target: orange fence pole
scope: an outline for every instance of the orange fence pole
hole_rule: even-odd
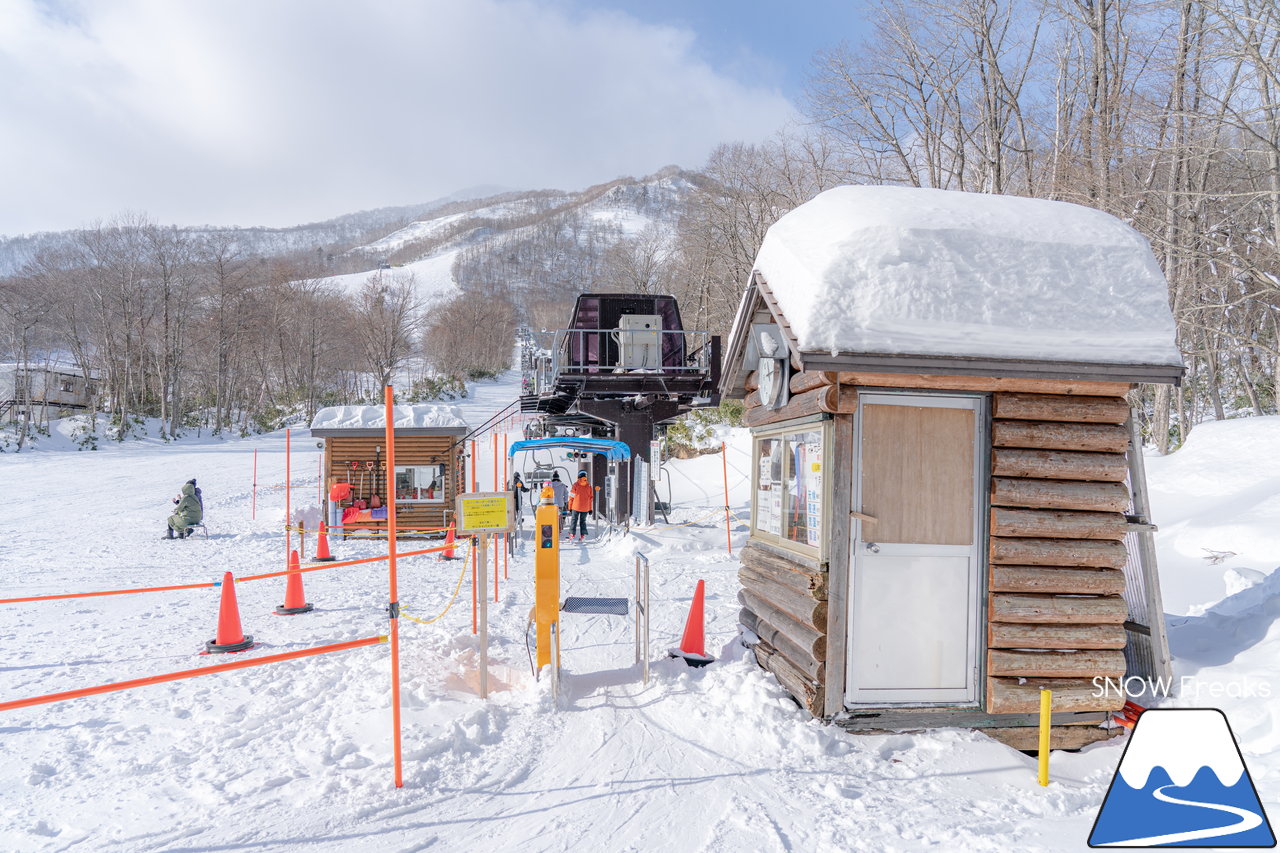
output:
[[[504,485],[510,481],[508,466],[508,435],[504,431],[502,440],[503,481]],[[508,545],[507,538],[509,534],[503,532],[502,536],[503,546],[503,575],[504,579],[508,578]]]
[[[393,387],[389,384],[385,388],[385,436],[387,456],[387,477],[386,486],[388,518],[388,562],[389,572],[391,671],[392,681],[393,743],[394,784],[397,789],[403,787],[402,764],[400,669],[398,631],[397,542],[396,496],[394,487],[395,445],[393,404],[394,406]]]
[[[727,481],[727,459],[726,444],[722,440],[722,464],[724,484],[726,536],[728,555],[732,557],[731,535],[730,524],[730,510]]]
[[[257,469],[257,449],[255,448],[253,452],[252,496],[251,509],[251,520],[256,520],[256,495],[257,483],[256,479]]]
[[[471,440],[472,482],[472,492],[478,492],[478,463],[477,444],[475,440]]]
[[[493,489],[495,492],[499,490],[498,473],[498,435],[495,431],[492,436],[493,452],[493,461],[494,465],[493,472]]]
[[[285,516],[285,531],[286,535],[285,550],[285,564],[288,565],[291,548],[291,533],[290,529],[291,521],[291,450],[290,429],[286,429],[286,462],[285,495],[286,511]]]
[[[166,682],[181,680],[198,676],[254,667],[283,661],[379,644],[388,641],[385,635],[367,638],[226,663],[91,687],[0,703],[0,711],[4,711],[131,689]]]

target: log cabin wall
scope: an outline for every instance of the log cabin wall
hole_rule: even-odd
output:
[[[993,397],[986,709],[991,713],[1035,713],[1041,686],[1054,689],[1054,711],[1108,711],[1122,706],[1123,696],[1097,696],[1092,678],[1125,676],[1124,581],[1126,517],[1130,494],[1126,485],[1129,405],[1121,396],[996,392]]]
[[[463,432],[456,435],[396,436],[396,466],[445,464],[445,484],[442,503],[401,503],[397,504],[397,527],[444,527],[452,517],[455,496],[462,481],[461,463],[457,448],[450,448]],[[363,463],[378,461],[377,448],[382,448],[381,459],[386,462],[385,435],[325,436],[324,467],[327,485],[343,480],[353,485],[353,497],[367,499],[376,491],[385,501],[389,493],[387,477],[390,472],[364,470]],[[362,526],[370,529],[385,528],[385,522],[361,522]],[[350,469],[351,460],[361,463],[361,470]]]
[[[749,542],[740,552],[740,622],[760,638],[753,648],[758,663],[776,676],[779,682],[805,707],[816,716],[822,716],[825,702],[827,652],[828,576],[826,566],[757,542]]]
[[[758,662],[815,715],[830,717],[842,708],[848,572],[847,525],[832,520],[847,516],[852,444],[852,422],[859,388],[901,388],[991,393],[991,472],[985,711],[990,714],[1022,714],[1038,712],[1040,686],[1054,689],[1054,712],[1106,711],[1120,707],[1124,697],[1097,697],[1092,678],[1125,675],[1124,539],[1129,495],[1125,482],[1129,408],[1122,395],[1130,388],[1125,383],[897,374],[801,372],[791,377],[792,400],[776,411],[761,407],[754,373],[748,377],[744,424],[760,427],[827,412],[836,420],[828,469],[833,482],[823,527],[825,563],[754,539],[741,551],[740,621],[760,638],[754,649]]]
[[[823,514],[820,530],[824,543],[816,555],[778,543],[764,542],[754,537],[740,552],[740,622],[760,638],[752,648],[760,665],[772,673],[794,698],[816,716],[830,716],[829,703],[843,698],[827,696],[827,667],[844,672],[843,637],[838,643],[828,644],[828,629],[832,607],[845,608],[843,577],[836,577],[836,595],[832,596],[828,563],[847,564],[847,542],[829,535],[833,518],[847,517],[850,485],[837,473],[846,469],[857,390],[822,381],[823,374],[797,374],[791,380],[792,400],[778,411],[761,407],[754,373],[747,380],[748,393],[743,420],[748,426],[761,427],[816,415],[829,415],[832,422],[825,454]],[[797,431],[810,431],[822,426],[811,421],[796,427]]]

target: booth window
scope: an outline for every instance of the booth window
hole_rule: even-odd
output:
[[[396,466],[395,473],[396,498],[397,502],[420,503],[443,503],[445,499],[445,466],[441,464],[412,466]]]
[[[824,427],[819,423],[756,436],[753,475],[756,485],[753,506],[753,534],[761,539],[816,552],[821,552],[821,533],[824,492]]]

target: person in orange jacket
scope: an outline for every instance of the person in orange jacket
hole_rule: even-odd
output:
[[[571,513],[569,529],[569,539],[576,539],[585,540],[586,536],[586,517],[592,511],[594,495],[585,471],[579,471],[577,481],[571,486],[568,502],[568,507]]]

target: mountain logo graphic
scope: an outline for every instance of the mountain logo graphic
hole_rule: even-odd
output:
[[[1158,709],[1143,712],[1133,730],[1089,838],[1089,847],[1165,847],[1272,848],[1277,842],[1225,715],[1219,709]]]

